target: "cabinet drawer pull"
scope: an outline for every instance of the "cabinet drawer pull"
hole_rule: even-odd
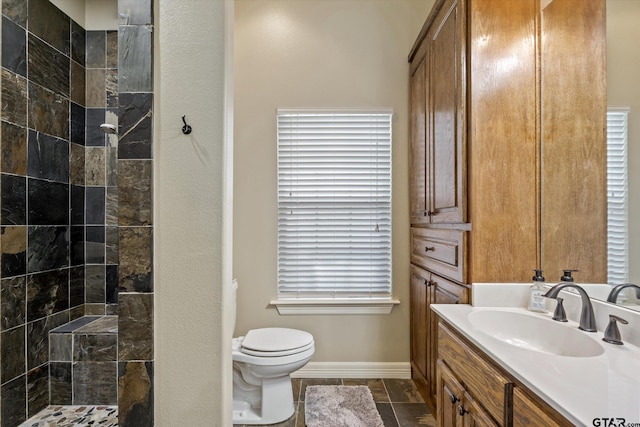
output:
[[[458,408],[458,412],[460,416],[464,416],[464,415],[469,412],[461,405],[459,405]]]
[[[434,251],[435,251],[435,247],[425,247],[425,252]]]

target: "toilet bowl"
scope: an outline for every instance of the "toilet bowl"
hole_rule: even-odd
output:
[[[307,364],[315,350],[313,336],[306,332],[294,329],[282,328],[263,328],[250,330],[244,337],[234,338],[232,344],[233,372],[233,424],[259,425],[279,423],[294,415],[294,404],[290,374]]]

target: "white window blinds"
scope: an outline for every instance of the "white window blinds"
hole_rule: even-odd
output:
[[[278,298],[340,298],[344,297],[391,298],[391,111],[291,110],[278,109],[277,115],[278,171]]]
[[[628,189],[627,166],[627,147],[628,109],[617,109],[609,108],[607,115],[607,182],[608,204],[608,282],[614,284],[627,283],[629,279],[628,238]]]

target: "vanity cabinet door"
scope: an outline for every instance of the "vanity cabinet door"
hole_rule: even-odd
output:
[[[462,404],[462,400],[464,396],[464,388],[458,380],[449,369],[446,364],[439,360],[437,364],[437,370],[438,374],[437,381],[437,394],[438,398],[437,403],[437,415],[438,427],[463,427],[463,420],[459,415],[459,408]]]
[[[482,406],[467,393],[465,392],[463,410],[458,414],[462,414],[464,420],[463,427],[497,427],[499,426],[484,409]],[[543,424],[533,424],[536,425],[545,425]],[[546,424],[545,427],[549,427]]]
[[[428,346],[427,340],[429,328],[428,319],[429,312],[428,303],[428,293],[429,293],[431,274],[424,269],[411,265],[411,326],[411,357],[413,370],[422,377],[415,379],[426,381],[428,369],[427,370],[428,362],[427,358]],[[428,383],[425,387],[429,388]]]

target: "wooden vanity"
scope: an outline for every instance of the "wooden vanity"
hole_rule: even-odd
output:
[[[438,328],[438,340],[439,358],[437,364],[437,418],[439,427],[472,426],[574,426],[568,420],[551,408],[527,388],[519,383],[475,346],[469,342],[443,321],[440,321]]]

